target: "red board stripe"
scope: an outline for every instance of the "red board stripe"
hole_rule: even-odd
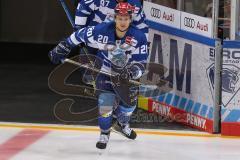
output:
[[[50,131],[44,130],[36,130],[26,129],[20,132],[16,135],[2,144],[0,146],[0,160],[8,160],[22,151],[32,144],[40,139]]]
[[[222,122],[221,125],[221,133],[222,135],[231,136],[240,136],[240,122]]]
[[[193,113],[190,113],[181,109],[173,107],[173,106],[160,102],[149,99],[148,102],[148,111],[151,112],[156,113],[163,116],[166,116],[175,121],[198,129],[204,131],[211,133],[213,133],[213,121],[209,119],[202,117]],[[163,114],[157,110],[159,108],[168,108],[169,112],[169,115]],[[201,127],[195,123],[193,123],[197,121],[193,120],[194,118],[200,122],[205,122],[203,123],[202,123]]]

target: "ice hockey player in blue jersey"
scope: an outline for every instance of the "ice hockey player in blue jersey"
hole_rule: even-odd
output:
[[[65,41],[61,41],[53,50],[49,52],[49,57],[53,63],[60,63],[61,60],[68,56],[72,48],[81,43],[90,43],[95,45],[99,48],[98,55],[102,60],[103,62],[101,70],[111,73],[113,71],[120,73],[118,79],[126,81],[132,79],[136,80],[140,78],[144,72],[144,67],[143,63],[146,63],[148,55],[147,50],[147,39],[143,32],[132,25],[132,14],[133,10],[131,4],[124,2],[120,2],[115,8],[115,21],[100,24],[95,27],[85,27],[75,32],[69,37]],[[133,98],[133,102],[131,105],[127,105],[119,96],[115,89],[115,87],[111,80],[111,78],[100,74],[97,78],[96,83],[97,89],[103,90],[98,94],[98,102],[99,112],[98,123],[101,131],[99,140],[96,145],[97,148],[102,149],[106,148],[109,138],[112,125],[113,112],[117,119],[117,125],[120,129],[121,133],[130,139],[135,139],[137,135],[135,131],[129,127],[129,122],[131,116],[136,107],[136,97]]]
[[[145,19],[146,17],[143,11],[142,6],[140,0],[80,0],[77,7],[75,15],[75,29],[80,29],[89,26],[95,26],[103,22],[108,22],[114,20],[114,9],[119,2],[127,2],[133,6],[134,6],[133,11],[132,24],[134,25],[142,31],[146,36],[148,39],[148,27],[145,23]],[[96,78],[93,72],[87,70],[83,75],[82,79],[84,83],[89,84],[93,84],[94,79]],[[87,53],[82,50],[81,50],[80,54],[81,53],[96,55],[97,51],[96,46],[92,45],[94,44],[89,43],[85,48],[87,49]]]
[[[84,27],[91,26],[95,26],[105,21],[110,21],[114,20],[114,9],[119,2],[127,2],[133,6],[133,15],[132,20],[133,20],[132,24],[136,26],[138,28],[148,37],[148,28],[146,24],[145,23],[145,19],[146,17],[143,11],[142,6],[140,0],[81,0],[78,4],[75,15],[75,25],[77,29],[80,29]]]

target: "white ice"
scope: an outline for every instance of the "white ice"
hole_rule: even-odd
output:
[[[39,140],[23,150],[12,158],[12,160],[240,160],[240,139],[235,138],[235,139],[216,137],[210,137],[176,136],[164,135],[138,134],[137,140],[129,140],[115,133],[112,133],[107,149],[103,150],[96,149],[95,144],[99,137],[99,133],[96,131],[78,131],[56,130],[52,130],[52,131]],[[0,145],[10,137],[14,136],[13,129],[5,128],[0,128]],[[15,129],[16,133],[19,132],[19,129]]]

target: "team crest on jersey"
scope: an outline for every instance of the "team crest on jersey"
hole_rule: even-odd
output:
[[[115,51],[110,52],[109,58],[110,58],[112,63],[117,66],[122,68],[123,67],[125,66],[128,61],[128,59],[127,55],[126,55],[124,50],[117,48],[119,49],[113,50]]]
[[[222,99],[222,103],[225,108],[231,101],[236,94],[240,89],[240,87],[236,87],[239,86],[240,86],[240,81],[239,77],[240,73],[240,68],[232,64],[223,64],[222,71],[222,93],[225,98]],[[214,68],[214,64],[213,64],[206,70],[209,83],[209,85],[211,89],[212,97],[214,94],[214,72],[215,72]]]
[[[130,45],[125,42],[124,41],[123,45],[121,40],[116,40],[115,43],[110,43],[106,44],[104,48],[106,49],[104,50],[108,50],[108,59],[110,59],[113,64],[119,67],[121,67],[125,66],[128,61],[131,57],[130,51],[131,45]]]

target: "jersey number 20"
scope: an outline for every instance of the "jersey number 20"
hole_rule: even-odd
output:
[[[107,43],[108,41],[108,36],[99,35],[98,38],[98,40],[97,41],[101,43]]]

